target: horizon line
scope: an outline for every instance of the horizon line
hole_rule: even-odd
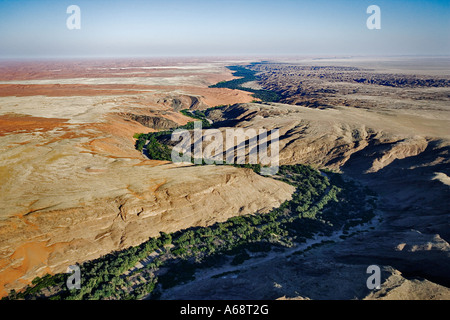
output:
[[[339,59],[364,58],[399,58],[403,57],[416,58],[435,58],[437,57],[450,58],[450,54],[233,54],[219,55],[211,54],[207,55],[199,54],[192,54],[188,55],[78,55],[70,56],[66,55],[50,56],[0,56],[0,61],[27,61],[72,60],[119,60],[142,59],[178,59],[183,58],[188,59],[197,58],[214,59],[218,58],[222,59],[231,58],[304,58]]]

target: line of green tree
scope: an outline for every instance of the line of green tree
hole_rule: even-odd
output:
[[[209,110],[213,109],[214,108],[209,108],[204,111],[198,110],[192,110],[186,109],[180,110],[180,114],[181,113],[186,116],[199,120],[202,122],[202,128],[206,129],[211,127],[211,124],[207,121],[205,113]],[[187,125],[178,127],[177,129],[188,129],[186,130],[194,129],[193,124],[195,123],[189,121]]]
[[[149,158],[154,160],[158,160],[171,161],[171,149],[166,145],[158,141],[158,138],[165,137],[169,137],[175,129],[166,130],[165,131],[136,134],[133,136],[136,140],[135,144],[135,148],[141,152],[143,152],[145,147],[146,154]],[[211,127],[210,122],[206,118],[206,112],[219,108],[223,108],[225,106],[215,106],[207,109],[203,111],[199,110],[192,110],[184,109],[180,111],[183,115],[202,121],[202,129],[206,129]],[[178,129],[193,130],[195,125],[194,122],[189,122],[185,125],[175,128]]]
[[[214,85],[211,85],[210,88],[225,88],[243,90],[243,91],[252,92],[252,96],[255,98],[265,102],[279,102],[282,97],[278,93],[268,90],[247,88],[242,86],[245,82],[256,81],[259,79],[256,75],[256,71],[251,70],[244,66],[226,66],[229,70],[233,71],[232,75],[240,78],[227,81],[222,81]]]

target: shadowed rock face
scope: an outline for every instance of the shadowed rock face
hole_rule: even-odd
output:
[[[126,113],[121,115],[126,119],[129,119],[137,122],[145,126],[146,127],[157,130],[165,130],[175,128],[179,125],[177,123],[171,120],[156,116],[140,115]]]
[[[422,63],[426,65],[426,61],[419,62],[406,69],[392,71],[388,69],[380,70],[380,65],[383,65],[382,61],[361,63],[357,66],[348,66],[355,63],[350,61],[334,65],[328,65],[315,60],[315,65],[265,63],[248,66],[252,70],[257,71],[260,79],[259,83],[264,89],[276,91],[284,98],[280,102],[316,108],[331,108],[338,105],[360,108],[398,108],[413,109],[417,107],[424,108],[430,107],[424,101],[432,101],[434,110],[445,102],[449,102],[448,88],[450,84],[450,74],[421,71],[414,73]],[[448,65],[448,61],[443,60],[442,65]]]

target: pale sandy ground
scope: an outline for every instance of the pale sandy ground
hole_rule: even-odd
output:
[[[189,85],[194,86],[207,86],[207,82],[193,75],[187,76],[177,76],[165,78],[163,77],[135,77],[131,78],[127,77],[107,78],[83,78],[65,79],[43,80],[34,80],[12,81],[0,81],[0,84],[28,84],[26,85],[35,84],[39,85],[58,84],[78,84],[93,85],[102,84],[141,85],[177,86],[185,86]]]

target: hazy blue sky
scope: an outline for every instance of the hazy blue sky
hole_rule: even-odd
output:
[[[443,55],[450,54],[450,0],[441,1],[359,0],[304,1],[296,0],[231,0],[165,1],[139,0],[116,1],[76,0],[40,0],[0,0],[0,57],[103,56],[223,55],[278,54],[386,55],[399,54]],[[67,7],[74,4],[81,8],[81,30],[70,30],[66,27]],[[381,30],[370,30],[366,27],[367,7],[374,4],[381,8]]]

